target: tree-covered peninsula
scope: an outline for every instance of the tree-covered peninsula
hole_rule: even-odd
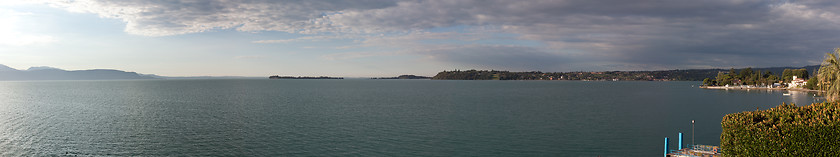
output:
[[[457,70],[453,71],[444,71],[437,74],[431,79],[440,80],[603,80],[607,81],[630,80],[657,81],[670,81],[674,80],[693,81],[701,80],[706,76],[710,75],[713,71],[695,70],[680,70],[658,71],[616,71],[594,72],[541,72],[537,71],[527,72],[517,72],[489,70],[468,70],[464,71]]]
[[[371,78],[372,79],[431,79],[431,77],[424,76],[410,75],[399,75],[401,76],[393,77],[387,77]]]
[[[542,72],[538,71],[524,72],[517,72],[490,70],[463,70],[446,71],[440,72],[431,79],[436,80],[592,80],[615,81],[624,80],[647,81],[702,81],[707,78],[715,78],[721,72],[734,71],[732,70],[740,71],[744,69],[690,69],[688,70],[672,70],[650,71],[613,71],[591,72]],[[777,74],[783,73],[784,69],[818,69],[819,65],[808,66],[796,68],[790,67],[752,68],[744,68],[746,69],[755,70]]]
[[[342,77],[336,77],[320,76],[316,77],[304,76],[292,77],[294,76],[283,76],[273,75],[275,76],[270,76],[269,79],[345,79]]]
[[[739,70],[731,69],[727,72],[718,72],[717,76],[713,78],[707,78],[702,81],[705,86],[740,86],[742,85],[758,87],[772,86],[787,87],[795,87],[799,88],[800,86],[791,86],[793,85],[797,85],[803,81],[807,80],[807,82],[800,87],[803,88],[814,90],[818,87],[816,85],[817,78],[812,76],[807,69],[803,68],[799,69],[784,69],[781,76],[769,71],[763,72],[759,70],[754,71],[751,67]]]

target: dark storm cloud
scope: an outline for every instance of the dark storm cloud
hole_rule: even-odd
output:
[[[564,56],[570,60],[631,64],[644,66],[617,67],[606,65],[602,68],[615,68],[622,70],[723,67],[760,66],[794,66],[814,64],[833,47],[839,46],[837,20],[837,2],[819,1],[800,1],[796,2],[744,1],[482,1],[470,2],[426,1],[360,13],[342,15],[352,17],[369,17],[364,19],[345,22],[349,24],[384,30],[418,29],[459,25],[501,25],[502,31],[521,35],[521,39],[541,41],[549,44],[548,52],[583,52],[576,56]],[[600,64],[591,64],[597,69]]]
[[[705,0],[701,1],[645,0],[630,1],[624,0],[538,0],[522,1],[500,0],[471,0],[351,1],[206,1],[184,2],[160,1],[94,1],[80,6],[80,2],[58,3],[53,5],[79,11],[96,13],[104,17],[123,19],[127,24],[126,31],[133,34],[156,36],[174,35],[232,28],[247,32],[274,31],[309,34],[332,33],[351,33],[369,34],[422,31],[433,28],[460,26],[495,28],[490,30],[478,29],[468,33],[512,33],[519,40],[535,41],[544,44],[536,47],[475,44],[456,46],[444,51],[438,49],[412,50],[418,54],[434,51],[435,58],[453,63],[497,67],[518,67],[540,69],[552,68],[573,63],[584,69],[560,68],[556,70],[626,70],[758,66],[795,66],[817,64],[823,54],[840,45],[840,6],[837,1],[821,0],[784,1],[744,0]]]

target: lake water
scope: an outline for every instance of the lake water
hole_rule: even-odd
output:
[[[279,80],[257,79],[221,80],[153,80],[0,82],[0,156],[54,156],[68,155],[91,156],[661,156],[664,136],[675,137],[679,131],[685,133],[686,142],[691,142],[691,120],[696,120],[696,144],[719,145],[720,120],[725,114],[773,107],[785,102],[794,102],[799,105],[810,104],[815,98],[806,93],[794,93],[790,96],[782,96],[783,91],[750,90],[711,90],[695,88],[701,82],[591,82],[569,81],[451,81],[429,80]]]

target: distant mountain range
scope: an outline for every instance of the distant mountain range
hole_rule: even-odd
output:
[[[105,69],[79,70],[71,70],[71,71],[50,67],[43,66],[39,67],[32,67],[26,70],[19,70],[0,64],[0,80],[101,80],[124,79],[149,79],[160,78],[154,75],[145,75],[132,72],[128,72],[119,70]]]

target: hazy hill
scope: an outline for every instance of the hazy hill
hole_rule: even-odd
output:
[[[762,68],[753,68],[753,70],[760,70],[764,72],[769,71],[770,71],[776,75],[781,75],[784,69],[800,69],[804,68],[809,72],[812,77],[820,67],[820,65],[809,65],[811,66],[797,67],[780,67]],[[736,69],[739,70],[741,69]]]
[[[105,69],[79,70],[74,70],[70,71],[51,67],[33,67],[26,70],[19,70],[0,64],[0,80],[99,80],[122,79],[151,79],[154,77],[143,75],[133,72],[128,72],[119,70]]]
[[[17,71],[17,69],[14,69],[4,65],[0,64],[0,72],[9,71]]]

